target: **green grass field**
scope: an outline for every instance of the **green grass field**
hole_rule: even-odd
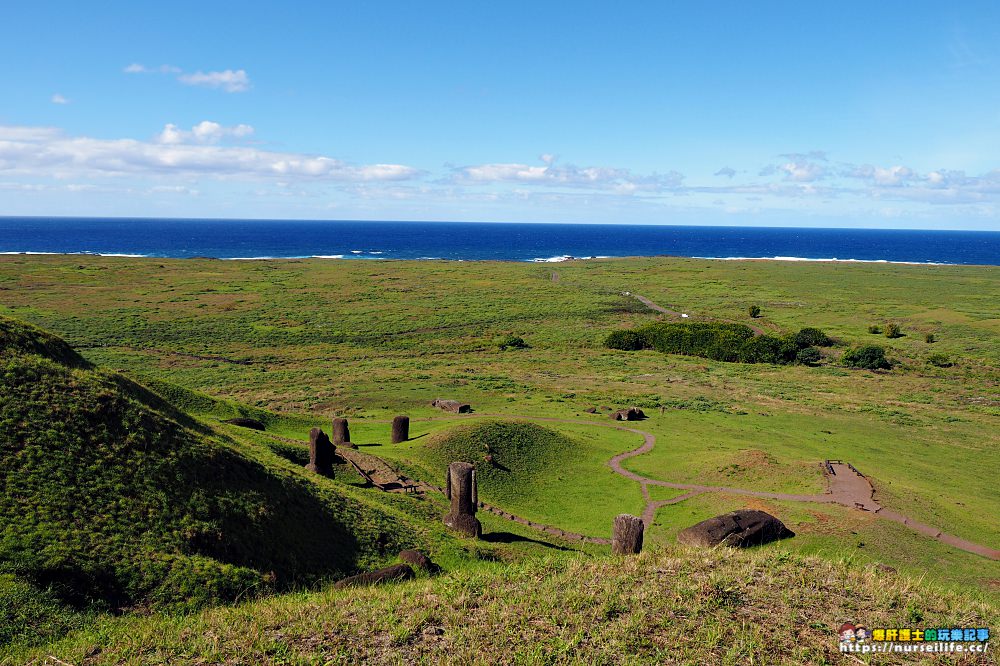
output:
[[[992,267],[708,261],[672,257],[570,262],[558,266],[508,263],[287,260],[251,262],[188,260],[0,256],[0,313],[44,327],[67,340],[89,361],[146,385],[196,418],[278,465],[293,465],[274,453],[267,437],[218,425],[218,420],[241,414],[263,418],[271,433],[302,441],[313,424],[328,429],[331,415],[348,416],[354,441],[413,476],[440,484],[445,462],[436,446],[470,424],[544,416],[594,424],[535,422],[563,438],[557,453],[540,468],[512,468],[514,475],[480,487],[483,499],[531,520],[586,534],[607,537],[613,515],[643,510],[639,485],[610,472],[608,458],[642,444],[641,436],[612,429],[606,413],[587,414],[587,407],[640,405],[651,417],[635,426],[657,436],[654,451],[626,462],[627,469],[661,480],[803,494],[822,492],[821,460],[848,459],[872,479],[882,505],[966,539],[998,548],[1000,500],[992,478],[1000,463],[1000,282]],[[704,494],[659,509],[646,541],[656,547],[669,547],[679,529],[718,513],[748,506],[769,510],[787,523],[798,536],[761,549],[779,556],[819,555],[829,560],[888,565],[909,576],[995,604],[1000,598],[1000,563],[945,546],[899,525],[845,507]],[[658,353],[614,351],[600,345],[609,331],[665,319],[623,292],[640,294],[667,308],[702,319],[747,323],[777,334],[815,325],[838,340],[819,367],[734,364]],[[848,345],[883,344],[895,366],[879,373],[844,368],[837,360]],[[484,524],[519,535],[512,552],[548,552],[525,529],[486,514]],[[390,446],[388,419],[400,412],[411,416],[411,442]],[[439,396],[473,403],[474,417],[446,415],[428,404]],[[892,339],[868,333],[869,324],[899,323],[904,336]],[[508,333],[523,337],[529,348],[501,350],[495,341]],[[447,548],[450,563],[477,559],[474,554]],[[653,487],[652,500],[670,499],[683,491]],[[928,364],[931,354],[948,355],[951,368]],[[403,515],[431,515],[437,508],[402,508]],[[763,317],[750,321],[746,307],[759,304]]]

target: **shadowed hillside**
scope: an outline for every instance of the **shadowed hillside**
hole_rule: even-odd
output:
[[[0,641],[58,628],[58,619],[70,609],[121,609],[138,605],[171,608],[199,606],[351,573],[364,562],[416,542],[411,529],[392,516],[288,471],[270,468],[235,448],[233,442],[177,410],[155,394],[122,377],[92,369],[60,339],[9,319],[0,318],[0,517],[0,598],[11,602],[0,605]]]

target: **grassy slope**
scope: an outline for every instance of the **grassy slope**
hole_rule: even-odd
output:
[[[31,633],[48,612],[64,613],[69,607],[91,611],[141,605],[189,607],[344,575],[408,546],[425,544],[414,521],[338,490],[333,483],[310,480],[297,469],[279,469],[265,448],[252,449],[190,418],[159,397],[125,378],[86,367],[65,344],[40,331],[0,317],[0,575],[1,594],[19,601],[3,608],[1,639]],[[49,610],[16,619],[9,615],[32,591],[53,602]]]
[[[470,400],[479,412],[549,415],[607,421],[581,414],[587,405],[641,403],[655,416],[642,426],[660,438],[655,453],[629,462],[642,472],[670,480],[702,478],[777,489],[815,488],[817,459],[845,456],[873,478],[887,505],[967,538],[995,545],[1000,539],[996,521],[1000,500],[981,471],[1000,465],[998,441],[1000,282],[993,268],[710,261],[664,258],[583,262],[554,266],[490,263],[327,262],[321,261],[235,262],[104,259],[44,258],[5,257],[0,262],[0,304],[85,346],[86,358],[126,370],[132,376],[159,379],[264,408],[312,413],[319,424],[334,410],[352,417],[352,429],[375,441],[386,441],[384,419],[400,411],[415,417],[441,417],[426,405],[435,396]],[[849,344],[872,341],[887,345],[900,366],[887,375],[822,368],[746,366],[647,353],[623,354],[599,347],[608,330],[655,320],[655,316],[621,291],[640,293],[671,309],[746,322],[746,305],[759,302],[765,315],[757,324],[771,331],[817,325]],[[876,556],[915,573],[935,561],[927,575],[989,592],[1000,575],[997,564],[949,551],[946,558],[936,543],[880,524],[860,528],[828,507],[810,507],[796,543],[854,548],[859,539]],[[596,496],[626,500],[617,478],[592,474],[603,464],[596,449],[577,473]],[[650,537],[668,541],[690,505],[710,499],[698,498],[662,510]],[[616,447],[628,437],[558,425],[557,430]],[[899,320],[906,335],[893,341],[867,334],[867,324]],[[491,341],[503,332],[523,335],[531,349],[499,351]],[[941,370],[924,362],[935,351],[953,356],[959,365]],[[533,518],[572,529],[562,512]],[[437,433],[449,424],[415,422],[414,428]],[[718,508],[738,508],[741,499],[713,498]],[[925,344],[923,332],[934,332],[939,342]]]
[[[1000,618],[994,608],[870,567],[851,566],[770,551],[691,551],[675,547],[626,559],[557,554],[515,564],[470,567],[434,578],[381,588],[288,595],[178,618],[159,616],[110,621],[94,631],[82,632],[42,650],[10,653],[11,661],[41,661],[49,654],[72,663],[100,664],[219,663],[287,664],[347,663],[539,663],[818,664],[841,663],[844,657],[838,652],[836,630],[845,620],[876,627],[996,626]],[[940,657],[934,663],[994,663],[990,653],[980,660]],[[920,661],[895,655],[879,655],[878,664]]]

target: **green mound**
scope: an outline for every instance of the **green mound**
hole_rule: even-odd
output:
[[[534,483],[545,471],[549,470],[577,446],[572,439],[556,431],[530,423],[503,421],[486,421],[448,431],[431,441],[426,448],[427,456],[435,466],[438,475],[443,482],[448,464],[457,460],[476,464],[481,495],[488,500],[501,501],[523,498],[533,492]]]
[[[35,598],[34,606],[11,603],[12,615],[0,613],[0,642],[53,632],[62,610],[116,610],[140,605],[167,608],[189,608],[342,576],[407,546],[419,545],[413,529],[396,514],[361,501],[329,481],[317,481],[291,467],[269,464],[271,453],[263,456],[191,418],[145,388],[122,377],[92,369],[61,339],[0,317],[0,517],[0,600]]]
[[[24,353],[36,355],[67,366],[76,367],[89,367],[88,363],[68,344],[58,337],[31,325],[4,317],[0,317],[0,354]]]

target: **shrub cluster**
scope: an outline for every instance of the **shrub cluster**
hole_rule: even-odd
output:
[[[815,353],[807,353],[801,362],[814,363],[818,361],[818,346],[828,346],[833,343],[820,329],[806,328],[795,334],[778,337],[767,335],[754,336],[753,330],[742,324],[694,322],[690,323],[654,323],[632,330],[618,330],[608,335],[603,344],[608,348],[626,350],[653,349],[665,353],[688,355],[729,362],[789,364],[797,361],[801,351],[812,347]]]
[[[518,349],[527,348],[528,346],[524,340],[524,339],[518,336],[510,335],[506,335],[496,339],[496,344],[500,350],[505,350],[509,348]]]
[[[864,345],[864,346],[853,348],[844,353],[842,360],[846,366],[871,370],[884,369],[889,369],[891,365],[885,356],[885,351],[883,347],[875,345]]]

